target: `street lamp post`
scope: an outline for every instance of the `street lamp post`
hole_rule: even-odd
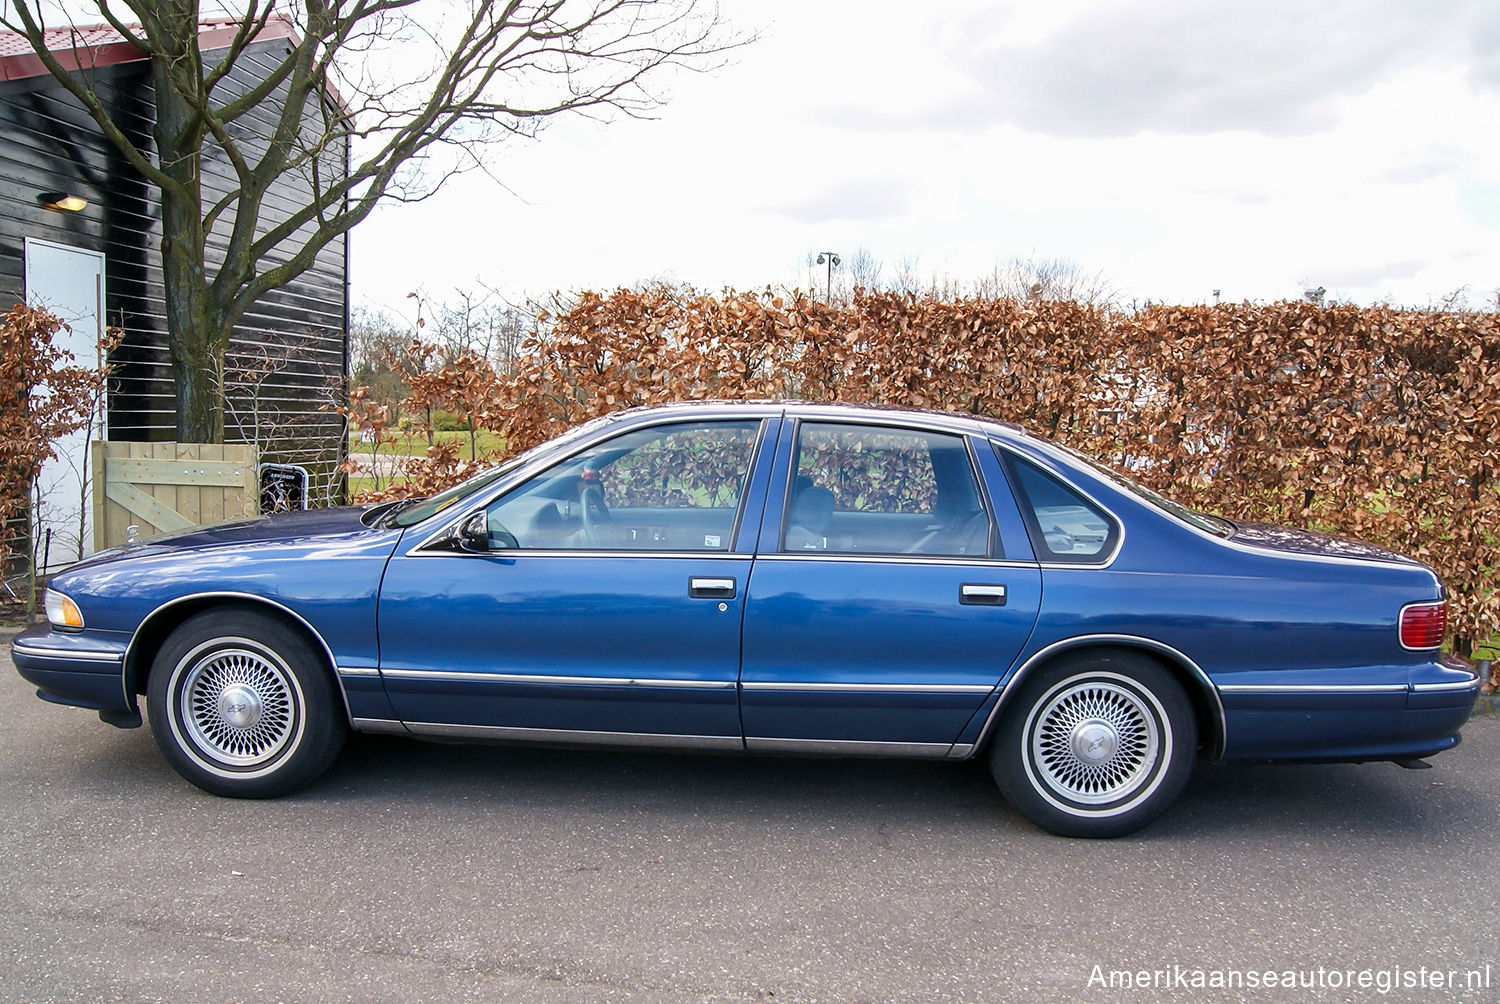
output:
[[[838,266],[841,262],[839,257],[835,252],[825,251],[817,254],[816,263],[822,265],[826,264],[827,268],[825,291],[825,302],[831,302],[831,272],[833,267]]]

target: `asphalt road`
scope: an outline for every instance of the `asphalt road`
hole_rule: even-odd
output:
[[[447,746],[357,736],[328,775],[299,796],[264,803],[216,799],[186,785],[162,762],[147,730],[118,731],[85,712],[43,704],[0,656],[0,1000],[353,1001],[1418,1000],[1500,1000],[1500,881],[1500,718],[1473,720],[1463,746],[1420,773],[1390,766],[1201,767],[1176,808],[1141,835],[1109,843],[1065,840],[1040,833],[1006,808],[980,765],[676,756]],[[1315,982],[1313,991],[1192,989],[1190,983],[1266,972]],[[1127,992],[1102,986],[1113,970],[1145,971],[1157,988]],[[1452,970],[1460,985],[1435,987],[1432,970]]]

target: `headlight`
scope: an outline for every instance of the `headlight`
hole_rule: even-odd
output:
[[[54,628],[73,629],[80,629],[84,627],[84,622],[78,606],[71,598],[60,592],[48,588],[45,593],[44,605],[47,619]]]

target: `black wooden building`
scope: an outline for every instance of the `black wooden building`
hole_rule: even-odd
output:
[[[76,100],[50,76],[23,37],[0,32],[0,312],[26,298],[58,309],[76,328],[71,346],[81,356],[102,324],[122,328],[124,338],[110,356],[113,371],[107,391],[107,437],[115,441],[170,441],[176,438],[175,400],[168,358],[160,249],[162,235],[160,196],[119,154]],[[348,353],[347,241],[325,247],[314,266],[288,285],[265,296],[235,326],[226,363],[226,441],[257,442],[263,461],[304,466],[310,471],[310,503],[338,501],[343,482],[335,470],[343,452],[344,421],[328,407],[345,396]],[[52,32],[50,49],[64,65],[78,67],[142,151],[151,151],[154,107],[151,75],[144,54],[105,25]],[[272,19],[220,87],[241,93],[266,75],[290,48],[290,26]],[[228,159],[205,150],[202,179],[209,204],[235,185]],[[266,199],[265,224],[274,225],[308,200],[291,178]],[[207,64],[230,41],[235,26],[224,22],[204,22],[198,39]],[[277,110],[273,102],[246,115],[235,127],[249,137],[270,134]],[[348,143],[335,149],[324,169],[348,170]],[[225,243],[211,234],[208,250],[210,269]]]

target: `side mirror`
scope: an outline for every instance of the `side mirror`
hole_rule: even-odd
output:
[[[470,516],[460,527],[457,532],[457,543],[460,549],[467,552],[484,553],[490,551],[490,543],[486,512],[480,511]]]
[[[447,539],[449,544],[466,553],[488,553],[500,550],[519,548],[519,544],[514,535],[503,529],[491,529],[488,524],[487,512],[481,511],[473,514],[462,523],[452,537]]]

